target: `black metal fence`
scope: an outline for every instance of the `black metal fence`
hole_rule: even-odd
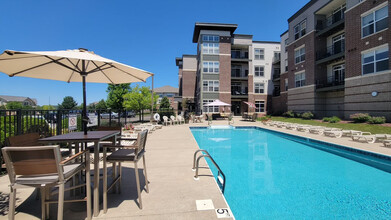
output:
[[[82,111],[80,110],[19,110],[0,110],[0,147],[5,146],[7,138],[11,136],[28,133],[37,132],[44,136],[51,136],[63,134],[75,131],[82,131],[81,119]],[[94,129],[94,126],[111,126],[115,124],[126,124],[132,122],[131,118],[136,117],[136,114],[131,111],[115,111],[108,109],[110,110],[89,110],[88,113],[91,117],[91,114],[95,116],[96,120],[89,129]],[[70,115],[76,115],[77,125],[75,129],[71,131],[69,128],[69,119]]]

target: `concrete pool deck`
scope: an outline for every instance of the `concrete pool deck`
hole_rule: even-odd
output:
[[[196,200],[212,200],[215,208],[224,208],[228,207],[205,161],[201,160],[200,178],[197,182],[193,178],[194,174],[192,170],[193,154],[199,148],[189,128],[193,126],[207,126],[207,122],[202,123],[168,126],[153,132],[148,138],[146,149],[146,158],[150,192],[143,191],[141,195],[143,200],[143,210],[139,209],[136,202],[137,196],[134,175],[134,170],[130,164],[124,164],[123,174],[124,174],[122,194],[108,194],[108,212],[104,215],[102,208],[99,216],[93,219],[213,219],[217,219],[215,210],[197,211]],[[370,144],[354,142],[349,138],[333,138],[275,127],[266,126],[259,122],[251,122],[243,121],[236,117],[234,126],[254,126],[287,133],[346,146],[391,156],[391,149],[383,147],[381,143]],[[40,201],[36,200],[32,188],[18,190],[18,205],[16,219],[40,219]],[[64,209],[64,219],[82,219],[86,217],[84,205],[80,205],[74,204],[67,204]],[[0,181],[0,191],[2,195],[9,193],[8,182],[8,176],[1,176]],[[51,205],[51,217],[56,218],[56,205]],[[227,121],[213,121],[213,125],[227,125]],[[8,217],[0,214],[0,220]],[[5,201],[0,201],[3,208]]]

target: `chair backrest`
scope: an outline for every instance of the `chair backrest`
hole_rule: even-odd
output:
[[[176,117],[172,115],[170,116],[171,120],[177,120],[174,118]]]
[[[8,138],[8,146],[35,146],[39,145],[39,144],[38,140],[41,138],[39,134],[40,133],[29,133],[27,134],[18,135],[16,136],[12,136]]]
[[[138,134],[137,141],[138,148],[137,152],[139,153],[145,151],[145,147],[148,133],[148,130],[144,130]]]
[[[163,119],[165,122],[168,121],[168,117],[167,116],[163,116]]]
[[[257,113],[253,113],[252,117],[252,121],[256,121],[258,114]]]
[[[28,176],[57,174],[62,182],[63,178],[63,171],[60,165],[61,159],[61,154],[59,145],[53,145],[51,146],[26,146],[4,147],[2,150],[3,156],[5,161],[8,174],[9,174],[10,182],[14,184],[16,175],[21,175]]]
[[[177,120],[182,120],[182,116],[181,115],[177,115]]]

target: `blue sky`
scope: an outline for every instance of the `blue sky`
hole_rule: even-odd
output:
[[[183,54],[195,54],[197,45],[191,42],[195,22],[213,22],[238,24],[238,28],[235,33],[242,34],[252,34],[254,40],[279,41],[280,36],[287,28],[287,19],[308,2],[308,0],[278,0],[234,1],[228,0],[168,1],[89,0],[68,0],[64,1],[42,0],[33,1],[28,0],[0,1],[0,52],[7,49],[28,51],[57,50],[87,48],[102,56],[155,73],[155,87],[167,85],[178,87],[177,68],[175,64],[175,57],[179,57]],[[73,83],[18,77],[11,78],[0,72],[0,95],[9,95],[26,96],[38,99],[38,105],[50,104],[55,105],[62,102],[64,96],[73,96],[80,105],[82,98],[82,89],[80,83]],[[87,83],[87,104],[107,97],[106,89],[108,84]],[[145,85],[152,84],[149,79]]]

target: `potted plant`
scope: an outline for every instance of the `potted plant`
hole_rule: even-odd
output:
[[[232,113],[228,115],[228,125],[234,124],[233,115]]]

